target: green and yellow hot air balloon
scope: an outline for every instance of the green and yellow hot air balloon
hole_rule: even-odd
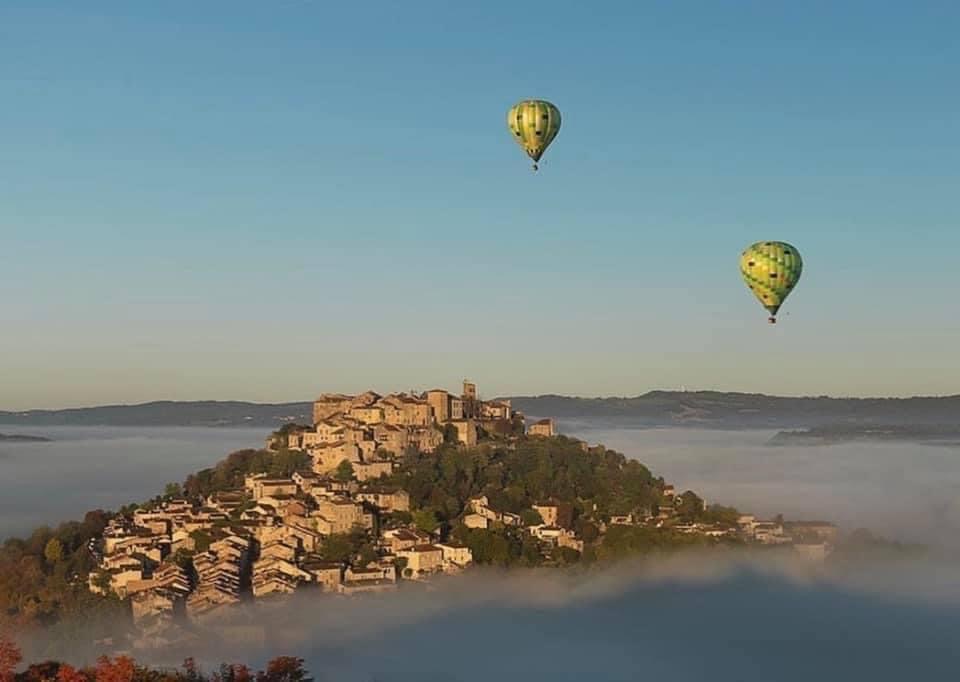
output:
[[[560,128],[561,122],[561,116],[559,110],[552,103],[542,100],[524,100],[512,107],[507,115],[507,122],[512,136],[534,162],[533,167],[535,172],[538,168],[538,162],[547,148],[556,136]]]
[[[775,241],[762,241],[753,244],[743,251],[740,260],[740,269],[743,279],[757,298],[770,314],[769,323],[775,323],[778,310],[799,280],[802,270],[802,259],[797,249],[788,243]]]

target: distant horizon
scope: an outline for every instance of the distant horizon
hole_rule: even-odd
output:
[[[483,399],[489,400],[512,399],[559,398],[589,400],[629,400],[644,397],[653,393],[679,394],[683,393],[696,394],[711,393],[729,395],[758,396],[783,399],[876,400],[946,399],[960,397],[960,393],[892,395],[781,394],[751,391],[715,389],[670,389],[656,388],[630,395],[581,395],[550,392],[540,393],[528,393],[500,394]],[[217,403],[221,404],[236,403],[263,406],[278,406],[311,403],[324,393],[343,393],[347,395],[357,395],[369,390],[386,395],[405,391],[378,391],[375,386],[359,390],[342,391],[336,390],[322,391],[312,398],[299,400],[270,400],[223,398],[194,398],[174,399],[160,398],[127,402],[109,402],[94,404],[81,404],[56,407],[7,408],[0,405],[0,413],[54,412],[76,410],[133,407],[139,407],[157,404],[204,404]],[[431,389],[406,389],[421,393]],[[455,394],[455,389],[446,389]]]

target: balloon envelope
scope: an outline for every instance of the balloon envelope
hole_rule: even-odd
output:
[[[507,119],[508,127],[514,139],[534,162],[538,162],[547,148],[556,136],[560,128],[561,122],[561,116],[559,110],[551,103],[544,100],[524,100],[513,106],[508,113]]]
[[[740,260],[740,270],[744,281],[760,302],[774,317],[783,303],[798,282],[802,271],[802,259],[797,249],[788,243],[776,241],[761,241],[753,244],[743,251]]]

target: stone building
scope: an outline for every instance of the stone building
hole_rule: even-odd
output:
[[[554,420],[549,418],[547,419],[541,419],[530,426],[528,430],[528,435],[533,436],[548,437],[552,437],[556,435],[556,430]]]

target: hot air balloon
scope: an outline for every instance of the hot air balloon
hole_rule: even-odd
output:
[[[546,149],[557,135],[561,124],[561,116],[559,110],[552,103],[542,100],[524,100],[512,107],[507,115],[507,123],[512,135],[517,142],[534,161],[533,170],[538,170],[538,163]]]
[[[740,260],[740,268],[743,279],[760,302],[770,313],[769,323],[775,323],[777,312],[800,278],[802,270],[802,259],[797,249],[788,243],[775,241],[761,241],[753,244],[743,251]]]

